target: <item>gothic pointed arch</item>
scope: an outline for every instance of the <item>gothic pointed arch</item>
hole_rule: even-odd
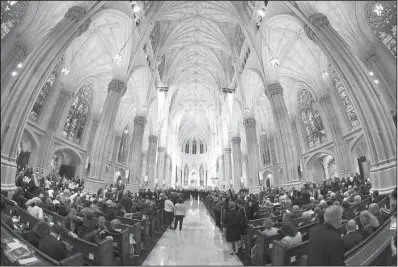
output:
[[[62,136],[67,139],[77,143],[81,143],[83,132],[87,123],[88,117],[90,113],[90,109],[92,101],[93,91],[91,84],[87,84],[80,87],[72,103],[62,131]]]
[[[196,154],[197,152],[197,143],[195,138],[192,143],[192,154]]]

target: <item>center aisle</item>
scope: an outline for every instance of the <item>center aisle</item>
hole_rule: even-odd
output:
[[[218,227],[216,227],[214,222],[203,203],[197,200],[185,201],[187,213],[183,223],[182,232],[178,228],[175,230],[167,229],[161,238],[148,256],[143,265],[227,265],[244,266],[236,255],[229,255],[230,249]]]

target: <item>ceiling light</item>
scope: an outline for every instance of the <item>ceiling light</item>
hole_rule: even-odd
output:
[[[138,5],[134,5],[133,10],[134,13],[138,13],[140,11],[140,7]]]
[[[271,60],[271,65],[275,67],[279,67],[280,66],[280,62],[278,58],[274,57],[272,57]]]
[[[22,68],[23,66],[22,62],[21,64],[20,62],[17,66],[18,68]]]
[[[116,54],[113,58],[113,62],[117,63],[117,64],[121,63],[122,59],[122,55],[120,54]]]
[[[373,76],[374,74],[371,70],[369,73],[370,76]]]
[[[8,1],[8,3],[12,6],[16,4],[18,2],[16,1]]]
[[[326,79],[329,75],[329,74],[325,69],[324,72],[323,70],[321,74],[324,79]]]
[[[244,108],[244,113],[249,113],[250,109],[249,111],[249,108]]]
[[[265,130],[262,130],[261,134],[264,135],[266,134]]]
[[[261,8],[257,10],[258,15],[262,18],[264,17],[266,13],[264,8]]]
[[[374,80],[374,83],[377,84],[379,83],[379,80],[375,79],[377,80]]]
[[[14,71],[10,74],[14,77],[18,74],[16,71]]]
[[[68,75],[68,74],[70,70],[68,68],[64,67],[63,67],[61,71],[62,74],[67,75]]]
[[[374,13],[378,16],[381,16],[384,9],[384,7],[379,3],[377,3],[376,5],[375,3],[374,10],[373,9]]]

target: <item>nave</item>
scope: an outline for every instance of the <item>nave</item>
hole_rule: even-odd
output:
[[[230,249],[223,236],[219,228],[215,226],[215,223],[209,214],[201,200],[192,200],[184,202],[187,208],[187,215],[184,219],[182,231],[169,229],[165,232],[143,264],[144,266],[149,265],[235,265],[244,266],[237,256],[229,254]]]

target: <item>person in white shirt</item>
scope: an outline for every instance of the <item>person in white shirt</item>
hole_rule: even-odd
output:
[[[282,233],[286,236],[281,239],[281,243],[287,246],[292,246],[300,244],[302,241],[302,236],[301,234],[296,228],[293,224],[289,223],[285,223],[281,228]]]
[[[179,229],[181,232],[182,228],[183,218],[185,217],[186,213],[186,208],[184,202],[185,201],[181,198],[180,198],[178,203],[175,206],[175,211],[174,216],[175,214],[174,226],[173,230],[175,230],[177,227],[178,221],[179,223]]]
[[[165,216],[166,222],[166,226],[172,229],[172,225],[174,212],[174,205],[172,201],[168,199],[167,195],[165,198],[166,198],[164,205]]]
[[[34,217],[38,219],[43,219],[43,210],[38,205],[43,202],[38,197],[34,197],[26,202],[27,208],[27,212]]]

